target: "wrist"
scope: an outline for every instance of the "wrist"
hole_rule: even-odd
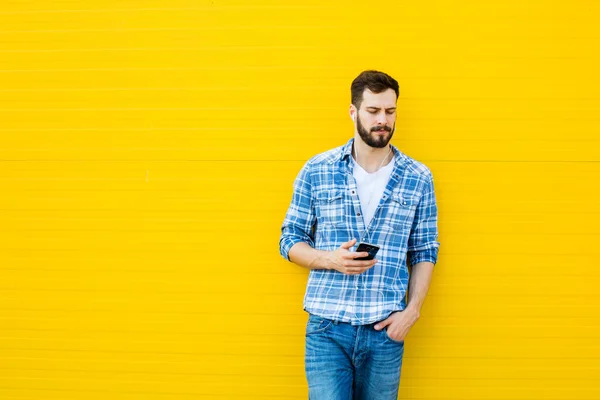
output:
[[[406,313],[410,315],[414,321],[418,320],[420,317],[420,308],[418,307],[414,304],[408,304],[404,311]]]
[[[316,250],[316,254],[311,263],[310,266],[311,269],[324,269],[328,270],[331,269],[331,264],[328,257],[329,252],[321,250]]]

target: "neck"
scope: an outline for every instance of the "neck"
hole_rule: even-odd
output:
[[[393,152],[390,144],[382,148],[374,148],[369,146],[360,139],[355,139],[354,144],[354,157],[357,162],[363,169],[369,173],[373,173],[389,163],[393,157]]]

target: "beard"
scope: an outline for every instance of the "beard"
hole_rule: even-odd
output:
[[[360,117],[357,112],[357,130],[362,140],[369,146],[375,148],[383,148],[387,146],[391,139],[395,131],[395,125],[391,128],[387,126],[378,126],[371,128],[369,132],[365,129],[361,122]],[[375,130],[382,129],[388,132],[388,135],[383,136],[379,134],[371,133],[377,131]]]

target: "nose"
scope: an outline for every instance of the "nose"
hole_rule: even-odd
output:
[[[378,113],[376,121],[378,125],[385,125],[387,121],[385,114],[385,112],[382,112]]]

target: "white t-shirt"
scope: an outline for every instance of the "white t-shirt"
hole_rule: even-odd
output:
[[[357,186],[358,195],[360,200],[363,218],[366,227],[368,227],[372,219],[386,187],[394,167],[393,159],[379,170],[373,173],[369,173],[362,168],[352,156],[354,164],[353,173]]]

